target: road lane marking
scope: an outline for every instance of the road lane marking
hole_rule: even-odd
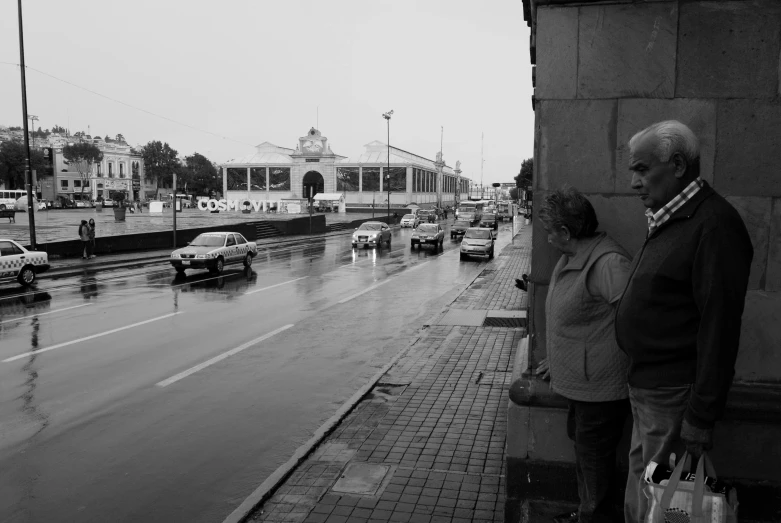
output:
[[[36,313],[31,315],[19,317],[19,318],[12,319],[0,321],[0,324],[8,323],[17,321],[21,321],[31,317],[47,315],[56,313],[87,306],[92,305],[92,303],[86,303],[88,304],[83,304],[75,306],[59,309],[43,313]]]
[[[305,277],[302,277],[291,280],[277,284],[258,289],[257,289],[243,293],[246,295],[250,295],[259,292],[274,288],[307,278],[307,276],[303,276]]]
[[[86,341],[105,336],[122,331],[147,324],[174,316],[182,313],[184,311],[179,311],[150,319],[89,336],[71,341],[58,344],[48,347],[24,353],[2,360],[3,363],[11,362],[23,358],[61,348]]]
[[[420,268],[431,262],[427,261],[416,265],[413,267],[401,273],[396,277],[392,277],[385,280],[381,282],[371,286],[359,292],[349,296],[337,302],[338,304],[342,304],[360,296],[373,290],[396,279],[399,276],[410,273],[412,271]]]
[[[171,377],[157,383],[156,386],[161,387],[165,387],[223,360],[269,338],[294,326],[294,324],[288,324],[239,346],[212,358]]]
[[[181,283],[182,284],[171,285],[171,288],[180,287],[180,286],[189,285],[217,279],[231,277],[229,276],[241,275],[242,273],[229,272],[231,273],[223,274],[210,278]]]

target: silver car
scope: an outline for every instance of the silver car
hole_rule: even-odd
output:
[[[422,223],[413,232],[411,239],[411,250],[418,246],[429,244],[434,245],[435,249],[442,249],[444,240],[444,230],[440,224],[436,223]]]
[[[470,256],[477,256],[492,259],[494,255],[495,231],[490,228],[473,228],[466,229],[460,248],[460,259],[463,260]]]
[[[386,223],[373,221],[368,221],[360,225],[354,232],[352,238],[352,247],[355,248],[359,246],[367,247],[371,246],[376,247],[380,247],[385,241],[390,248],[391,242],[391,229]]]

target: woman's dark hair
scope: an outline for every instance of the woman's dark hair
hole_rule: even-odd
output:
[[[556,230],[566,226],[572,236],[577,239],[593,236],[599,224],[594,208],[588,199],[575,188],[568,186],[564,186],[545,197],[538,212],[538,216],[547,230]]]

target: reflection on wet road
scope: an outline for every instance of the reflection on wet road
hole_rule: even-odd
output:
[[[0,521],[218,521],[225,517],[383,365],[401,350],[426,319],[445,305],[448,293],[473,279],[483,262],[458,262],[458,243],[446,241],[443,252],[430,248],[409,250],[410,230],[395,230],[391,248],[352,250],[347,235],[308,243],[262,248],[250,269],[229,265],[221,276],[191,270],[184,278],[162,263],[62,278],[42,278],[34,290],[0,286]],[[500,233],[497,250],[509,241],[509,231]]]

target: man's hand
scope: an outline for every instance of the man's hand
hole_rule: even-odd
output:
[[[541,377],[544,380],[550,380],[550,373],[549,364],[547,358],[541,360],[535,372],[536,375]]]
[[[684,418],[681,428],[680,437],[686,447],[686,449],[694,458],[699,459],[704,452],[712,449],[712,429],[704,429],[693,426]]]

